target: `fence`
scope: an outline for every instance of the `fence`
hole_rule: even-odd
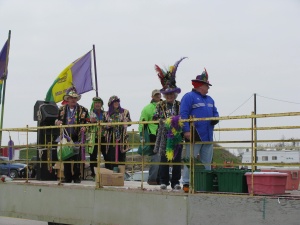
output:
[[[252,115],[230,116],[215,118],[191,118],[187,120],[182,120],[182,122],[189,122],[191,130],[195,130],[194,122],[210,120],[220,120],[219,124],[214,128],[215,141],[211,142],[183,142],[180,144],[190,145],[190,155],[193,155],[193,148],[194,144],[214,144],[214,151],[219,149],[224,150],[236,150],[241,156],[243,151],[247,150],[251,152],[251,162],[245,163],[240,161],[236,162],[230,161],[230,167],[243,167],[247,166],[252,171],[262,166],[291,167],[295,167],[300,168],[300,159],[290,163],[282,162],[279,163],[257,162],[257,152],[260,150],[266,150],[271,149],[278,150],[292,150],[296,152],[300,151],[299,143],[300,139],[296,137],[300,135],[299,130],[300,126],[295,124],[299,119],[300,112],[288,112],[286,113],[258,114],[250,113]],[[101,143],[101,136],[107,127],[122,126],[126,126],[134,124],[140,125],[152,123],[158,123],[158,121],[136,121],[132,122],[105,123],[99,122],[96,124],[87,124],[38,127],[12,128],[4,128],[1,132],[10,134],[15,132],[25,134],[27,142],[25,145],[15,145],[14,149],[26,148],[26,158],[20,161],[27,164],[32,163],[46,163],[48,169],[53,169],[53,164],[63,162],[60,160],[53,160],[52,154],[58,147],[62,148],[62,144],[56,143],[55,141],[65,128],[78,128],[85,127],[86,130],[91,130],[92,127],[97,127],[98,143],[95,143],[98,148],[98,157],[101,153],[101,146],[105,145],[120,146],[119,142],[111,143]],[[154,164],[185,165],[190,167],[190,178],[194,172],[195,167],[204,165],[194,160],[191,156],[188,160],[177,163],[152,163],[147,160],[145,155],[142,155],[140,163],[134,160],[134,156],[136,153],[131,150],[126,153],[132,157],[127,157],[127,162],[121,162],[134,171],[134,165],[139,165],[143,172],[145,167]],[[130,141],[126,144],[127,150],[147,145],[155,145],[155,143],[140,142],[139,137],[139,132],[133,129],[127,132]],[[30,161],[29,152],[30,149],[35,149],[39,152],[47,152],[46,157],[42,160]],[[211,165],[214,167],[228,167],[228,161],[225,157],[222,163],[213,161]],[[30,144],[28,137],[30,133],[37,133],[37,144]],[[88,147],[86,143],[75,143],[69,145],[85,148]],[[91,161],[99,165],[105,161],[99,156],[96,161]],[[121,164],[116,160],[114,161],[107,161],[104,163],[116,164]],[[194,181],[192,178],[191,183],[191,191],[194,192]],[[27,172],[25,180],[27,183],[30,177]],[[84,156],[80,163],[86,163]],[[286,135],[293,136],[285,140]],[[1,146],[1,148],[8,148],[11,146]],[[63,161],[65,163],[72,163],[72,161]],[[141,182],[141,188],[143,188],[143,182]],[[101,187],[98,182],[97,187]],[[145,132],[143,128],[142,134]],[[221,127],[223,125],[228,127]]]

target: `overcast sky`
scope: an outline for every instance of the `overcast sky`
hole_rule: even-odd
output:
[[[164,67],[172,65],[183,56],[189,58],[181,62],[177,71],[177,84],[182,90],[178,100],[192,88],[191,82],[206,66],[212,86],[208,92],[215,100],[220,116],[237,115],[250,115],[253,110],[253,94],[257,92],[257,113],[294,112],[299,111],[300,59],[300,0],[255,0],[251,1],[231,0],[208,1],[196,0],[129,0],[65,1],[61,0],[43,1],[30,1],[0,0],[0,49],[4,44],[11,29],[11,43],[9,59],[6,97],[5,101],[4,128],[12,128],[30,126],[36,126],[37,122],[33,120],[33,108],[36,101],[44,99],[48,89],[60,72],[73,61],[92,49],[92,44],[96,45],[96,61],[97,65],[99,94],[104,100],[106,109],[108,100],[111,95],[118,95],[121,100],[121,106],[129,110],[133,121],[138,121],[142,109],[150,100],[152,90],[161,86],[154,69],[155,64]],[[95,90],[83,95],[79,103],[90,109],[91,100],[95,95]],[[300,138],[299,131],[281,131],[277,133],[279,139],[283,135],[287,138]],[[12,133],[15,144],[24,144],[26,139],[24,134]],[[222,121],[218,127],[222,128],[243,126],[243,122],[231,121],[235,125]],[[296,125],[300,118],[281,119],[291,125]],[[217,133],[215,139],[224,140],[229,138],[227,134]],[[3,132],[3,144],[7,142],[9,133]],[[29,142],[35,142],[35,135],[31,136]],[[245,125],[250,126],[252,121],[247,121]]]

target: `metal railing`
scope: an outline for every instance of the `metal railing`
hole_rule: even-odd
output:
[[[299,144],[300,140],[297,136],[287,140],[278,138],[265,139],[259,137],[270,136],[265,134],[272,131],[281,132],[283,136],[286,131],[293,130],[295,135],[299,134],[300,126],[293,123],[292,125],[281,125],[283,118],[290,117],[296,117],[295,121],[299,121],[300,112],[288,112],[286,113],[258,114],[251,113],[251,115],[229,116],[214,118],[191,118],[187,120],[182,120],[182,122],[189,122],[191,130],[195,129],[194,123],[200,121],[215,120],[219,120],[221,125],[230,122],[229,127],[224,127],[220,128],[220,124],[214,128],[214,134],[219,136],[218,140],[211,142],[182,142],[183,145],[190,145],[191,150],[190,155],[193,156],[193,144],[214,144],[214,150],[222,149],[220,150],[236,149],[234,150],[250,149],[252,155],[250,163],[230,163],[234,167],[243,167],[248,166],[253,171],[261,166],[276,166],[283,167],[285,166],[300,167],[300,162],[290,163],[257,163],[257,151],[273,148],[277,150],[288,149],[296,151],[300,151]],[[26,137],[26,145],[14,145],[15,149],[23,148],[27,149],[25,159],[19,161],[27,164],[32,163],[46,163],[49,169],[54,169],[53,166],[56,163],[74,163],[71,161],[53,160],[52,156],[58,147],[62,148],[62,144],[54,142],[58,135],[63,133],[63,129],[72,127],[76,128],[81,127],[88,129],[95,126],[98,128],[97,137],[98,135],[98,143],[95,143],[98,148],[98,155],[101,156],[101,145],[108,145],[116,146],[121,143],[101,143],[102,130],[109,126],[150,124],[151,123],[158,123],[158,121],[135,121],[131,122],[111,122],[109,123],[99,122],[95,124],[90,123],[88,124],[51,126],[16,128],[6,128],[2,129],[4,136],[6,132],[11,133],[16,132],[21,133],[25,133]],[[141,161],[134,161],[135,152],[127,152],[128,157],[126,162],[110,161],[105,161],[100,157],[95,161],[89,161],[88,163],[96,163],[99,167],[101,163],[120,164],[124,164],[133,174],[135,165],[140,166],[142,173],[142,181],[144,168],[152,164],[161,164],[188,166],[191,168],[190,173],[191,182],[190,185],[190,193],[194,193],[194,185],[192,177],[195,167],[203,164],[196,162],[190,157],[189,162],[171,163],[173,162],[163,163],[157,163],[149,162],[146,155],[141,154]],[[139,132],[133,129],[127,132],[131,141],[127,144],[132,148],[137,148],[140,144],[141,146],[150,145],[156,145],[152,143],[139,142]],[[29,156],[30,149],[35,149],[41,152],[47,151],[47,160],[30,161]],[[33,143],[29,143],[29,133],[35,132],[39,133],[44,132],[40,140],[44,139],[43,144]],[[259,119],[259,124],[265,120],[272,120],[272,125],[257,126],[253,119]],[[223,167],[224,163],[211,162],[213,167]],[[239,127],[240,121],[246,121],[249,126]],[[87,143],[79,143],[71,145],[75,146],[86,147]],[[29,178],[28,172],[24,182],[28,182]],[[230,133],[229,137],[220,138],[221,134],[225,136]],[[96,183],[96,187],[101,187],[100,181]],[[77,163],[87,163],[84,159]],[[12,146],[1,146],[1,148],[8,148]],[[60,175],[59,184],[63,181]],[[273,125],[274,121],[280,125]],[[232,127],[235,123],[239,124],[235,127]],[[141,182],[141,187],[143,190],[143,182]],[[290,142],[292,145],[285,145]],[[11,163],[15,161],[8,161]]]

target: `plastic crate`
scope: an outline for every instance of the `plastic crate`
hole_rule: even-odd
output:
[[[285,189],[287,181],[288,174],[286,173],[272,172],[254,172],[253,174],[253,193],[256,194],[266,195],[283,194],[285,193]],[[249,193],[251,193],[252,191],[252,173],[249,172],[245,174],[245,175],[247,179],[248,189],[249,187]]]
[[[195,166],[194,181],[194,190],[197,191],[218,191],[218,183],[217,176],[214,171],[210,170],[205,170],[201,167]]]
[[[288,175],[285,189],[288,190],[297,190],[299,189],[300,177],[300,170],[290,169],[283,169],[277,170],[273,169],[267,170],[263,169],[262,172],[276,172],[287,173]]]
[[[224,169],[219,169],[214,172],[217,174],[218,180],[218,188],[219,192],[225,192],[244,193],[248,193],[248,189],[247,182],[245,175],[246,172],[249,172],[249,170],[231,169],[231,168],[226,169],[222,168]]]

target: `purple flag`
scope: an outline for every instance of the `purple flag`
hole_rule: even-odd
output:
[[[93,89],[92,77],[91,68],[91,53],[89,52],[74,62],[74,64],[71,69],[73,78],[73,85],[75,86],[77,93],[82,94],[87,92]]]
[[[6,42],[2,49],[0,53],[0,79],[3,79],[5,74],[4,75],[5,70],[7,75],[6,67],[7,55],[8,41],[6,41]]]

